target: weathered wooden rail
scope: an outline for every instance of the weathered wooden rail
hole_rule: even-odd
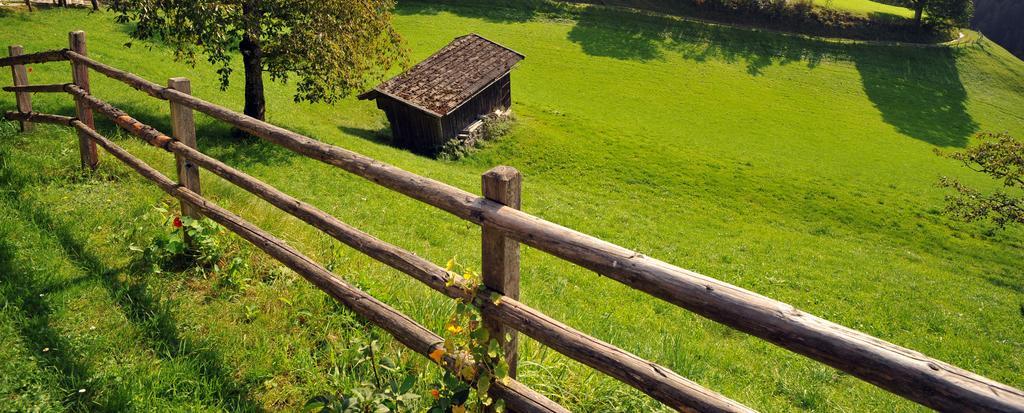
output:
[[[569,327],[518,301],[519,243],[527,244],[721,323],[840,369],[900,396],[941,411],[1024,412],[1024,392],[918,353],[830,322],[753,292],[674,266],[519,211],[520,174],[512,168],[500,166],[482,175],[483,197],[267,123],[192,96],[187,79],[173,78],[167,88],[88,57],[84,32],[71,33],[69,49],[22,55],[20,47],[11,46],[11,57],[0,59],[0,66],[11,66],[15,85],[4,89],[17,95],[18,112],[6,112],[6,119],[20,121],[25,131],[34,122],[64,124],[77,129],[83,169],[97,167],[96,144],[182,202],[182,213],[212,218],[278,260],[357,313],[389,332],[401,343],[425,356],[442,347],[443,339],[401,313],[343,281],[284,242],[201,196],[197,167],[208,170],[359,251],[414,278],[450,298],[470,298],[462,280],[437,265],[349,225],[328,214],[197,150],[192,113],[194,109],[300,154],[325,162],[482,227],[484,294],[500,293],[500,301],[478,300],[487,327],[495,333],[520,332],[553,349],[632,386],[679,411],[739,412],[752,410],[657,365]],[[170,137],[89,94],[89,69],[171,103],[172,133]],[[174,154],[178,161],[178,183],[171,180],[96,132],[92,120],[94,110],[134,136]],[[566,411],[562,407],[514,380],[496,382],[491,391],[516,411]],[[24,64],[70,60],[74,83],[29,86]],[[32,112],[30,93],[69,93],[76,101],[76,118]],[[516,337],[502,343],[514,377],[517,354]],[[445,367],[453,367],[451,355],[446,355]]]

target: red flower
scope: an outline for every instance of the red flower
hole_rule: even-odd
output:
[[[436,389],[431,389],[430,391],[431,395],[434,399],[438,399],[439,397],[439,391]]]
[[[175,217],[173,221],[173,225],[175,228],[179,228],[182,227],[182,222],[180,218],[181,217]]]
[[[30,74],[32,72],[32,68],[30,66],[29,68],[28,66],[27,70]]]

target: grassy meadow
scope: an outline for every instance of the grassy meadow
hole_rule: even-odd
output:
[[[910,18],[914,18],[914,12],[908,8],[890,5],[868,0],[824,0],[815,3],[817,6],[850,12],[855,14],[869,16],[882,16],[889,15]]]
[[[592,9],[568,19],[498,8],[444,7],[403,1],[394,20],[416,63],[459,35],[475,32],[527,55],[511,76],[516,124],[510,134],[461,161],[435,161],[387,145],[386,120],[373,103],[348,99],[334,105],[292,103],[292,86],[268,83],[268,121],[479,194],[480,174],[498,164],[512,165],[524,173],[523,207],[533,214],[782,301],[834,321],[1017,387],[1024,387],[1024,231],[958,223],[941,215],[944,191],[934,185],[942,175],[990,189],[994,184],[933,153],[964,148],[975,132],[1005,130],[1024,138],[1024,64],[987,39],[962,48],[891,47],[832,42]],[[0,411],[295,410],[311,397],[349,387],[371,373],[353,362],[357,344],[378,337],[400,365],[432,375],[439,371],[252,248],[228,238],[229,251],[249,263],[228,279],[224,271],[155,272],[139,265],[139,249],[168,228],[155,208],[177,208],[177,203],[104,153],[100,169],[90,176],[79,173],[75,135],[64,128],[45,126],[21,135],[13,122],[0,125]],[[523,248],[522,301],[544,312],[761,411],[918,411],[923,409],[847,375],[679,309],[530,248]],[[479,228],[308,158],[262,142],[233,139],[228,128],[197,114],[200,149],[313,204],[351,224],[441,264],[453,257],[471,267],[479,267]],[[138,42],[126,49],[127,33],[107,11],[47,10],[34,13],[1,11],[0,43],[24,45],[27,52],[67,47],[67,32],[84,28],[92,57],[160,83],[173,76],[190,77],[194,95],[232,107],[242,107],[240,61],[229,89],[221,92],[211,66],[176,63],[168,49]],[[204,172],[203,190],[211,199],[276,234],[357,285],[439,333],[454,303]],[[576,412],[664,410],[663,406],[528,339],[521,349],[520,380]],[[93,73],[93,93],[144,121],[169,132],[167,104]],[[173,157],[116,132],[108,121],[100,128],[146,161],[173,176]],[[67,82],[70,75],[67,63],[32,65],[32,83]],[[35,110],[71,115],[73,107],[65,96],[35,95]],[[0,108],[15,108],[12,94],[2,93]],[[428,377],[415,388],[427,398]]]

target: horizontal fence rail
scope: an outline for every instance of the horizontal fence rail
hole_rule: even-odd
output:
[[[136,75],[93,60],[82,53],[66,49],[0,59],[0,67],[67,59],[151,95],[206,114],[295,152],[341,168],[363,178],[544,251],[713,320],[834,367],[918,403],[942,411],[1024,412],[1024,392],[918,353],[803,312],[787,304],[641,254],[536,217],[500,203],[238,113],[174,89],[164,87]],[[394,245],[388,244],[137,121],[116,108],[91,96],[87,89],[75,84],[30,86],[22,84],[3,89],[18,93],[66,91],[88,108],[111,118],[117,125],[153,145],[164,148],[258,196],[354,248],[414,278],[451,298],[469,298],[460,281],[442,268]],[[505,295],[496,303],[480,299],[483,314],[533,338],[539,342],[637,388],[676,409],[703,411],[749,411],[745,407],[679,376],[669,370],[575,330]],[[351,287],[282,242],[156,172],[92,130],[90,126],[76,119],[44,114],[8,112],[6,118],[24,121],[68,124],[174,196],[190,204],[291,267],[340,301],[366,294]],[[414,350],[435,348],[441,338],[370,296],[380,323],[405,323],[405,330],[380,326]],[[517,411],[556,411],[562,408],[513,381],[519,387],[501,387],[502,397]]]
[[[443,268],[410,252],[376,238],[345,223],[319,209],[286,194],[277,189],[163,134],[150,126],[137,121],[122,111],[90,95],[75,85],[67,85],[65,90],[133,135],[148,143],[179,155],[326,233],[349,246],[420,281],[429,287],[451,298],[472,300],[466,285]],[[503,323],[568,356],[614,377],[648,394],[669,406],[688,406],[703,411],[729,412],[752,411],[738,403],[694,383],[676,374],[667,368],[644,360],[623,350],[573,329],[507,296],[501,296],[496,304],[486,291],[481,293],[484,313],[495,317]],[[12,119],[21,119],[19,114],[9,112],[6,116]]]
[[[284,264],[353,311],[386,331],[407,347],[426,357],[438,349],[443,349],[443,339],[408,317],[364,292],[341,280],[328,270],[277,238],[245,220],[173,181],[75,118],[52,115],[45,117],[8,112],[5,117],[10,120],[23,120],[31,118],[40,123],[44,118],[48,122],[68,125],[87,135],[90,139],[118,159],[155,184],[166,193],[195,206],[207,217],[222,225]],[[511,409],[534,412],[569,412],[562,407],[514,380],[494,381],[495,396],[504,399]],[[445,354],[443,365],[450,370],[455,371],[456,359],[450,354]]]

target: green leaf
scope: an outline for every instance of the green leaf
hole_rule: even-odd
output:
[[[468,400],[470,389],[466,388],[461,390],[457,392],[453,395],[451,400],[452,404],[457,405],[463,405]]]
[[[477,395],[485,395],[487,394],[493,378],[490,374],[486,373],[482,373],[478,379],[476,385],[477,383]]]
[[[501,359],[494,368],[494,372],[496,377],[503,379],[508,377],[508,373],[509,367],[506,361],[503,359]]]
[[[492,358],[497,358],[501,353],[502,355],[502,350],[500,345],[497,340],[490,340],[488,347],[487,355]]]
[[[411,374],[407,374],[401,385],[400,385],[398,389],[398,393],[406,393],[412,388],[418,378],[415,375],[410,373]]]

